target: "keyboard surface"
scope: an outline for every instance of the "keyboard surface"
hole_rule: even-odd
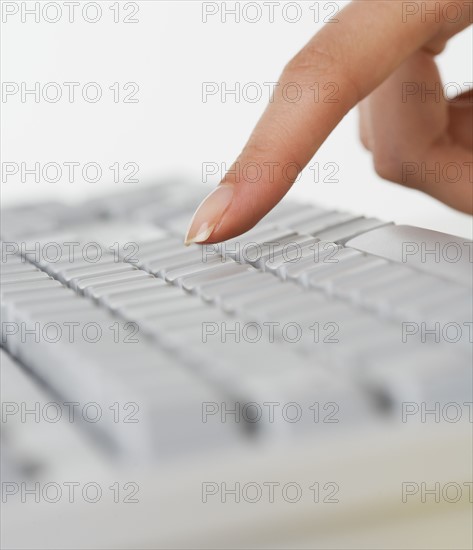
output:
[[[175,184],[93,200],[74,207],[52,203],[13,208],[2,215],[2,345],[63,398],[111,403],[124,400],[138,403],[149,422],[134,441],[110,425],[105,430],[120,452],[143,456],[168,455],[212,442],[223,445],[221,425],[215,424],[215,434],[205,426],[205,439],[197,410],[202,402],[261,403],[270,400],[308,404],[309,399],[324,401],[343,402],[346,415],[359,422],[368,414],[367,404],[389,403],[395,412],[410,395],[423,401],[468,399],[471,394],[471,243],[455,237],[306,205],[282,203],[250,232],[219,245],[184,247],[182,241],[187,222],[202,193],[202,189]],[[249,420],[224,431],[227,437],[242,438],[241,432],[255,432]],[[165,428],[157,429],[164,413],[175,419],[179,442]],[[258,432],[279,433],[267,422],[258,422]]]
[[[77,439],[75,423],[59,422],[61,450],[38,442],[55,438],[38,428],[35,436],[18,419],[15,407],[3,410],[11,417],[2,430],[9,452],[2,456],[8,476],[23,478],[28,471],[59,467],[64,461],[81,460],[99,451],[116,460],[136,464],[164,464],[260,442],[281,444],[349,437],[350,433],[379,422],[399,421],[406,404],[466,403],[472,401],[472,242],[453,236],[303,204],[283,202],[247,234],[217,245],[183,247],[183,238],[190,216],[206,190],[175,182],[91,200],[72,206],[54,202],[9,208],[2,212],[1,238],[2,402],[59,403],[76,403],[93,416],[93,402],[105,416],[98,423],[87,418],[82,427],[94,435],[85,443]],[[115,415],[124,415],[129,421],[117,423]],[[324,415],[325,422],[314,422],[315,415]]]

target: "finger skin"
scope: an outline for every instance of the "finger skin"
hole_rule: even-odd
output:
[[[454,141],[471,152],[473,149],[473,90],[470,90],[455,98],[449,102],[449,128],[448,130]]]
[[[371,113],[369,103],[369,97],[361,101],[358,106],[359,114],[359,131],[360,139],[363,145],[367,150],[372,151],[373,147],[373,140],[371,124],[371,119],[370,117]]]
[[[365,116],[370,122],[370,149],[373,154],[375,169],[381,177],[422,191],[463,212],[473,213],[473,154],[464,122],[471,118],[472,104],[464,105],[469,97],[466,93],[456,101],[450,101],[444,97],[440,75],[431,53],[419,50],[390,75],[365,101]],[[464,119],[454,115],[461,109]]]
[[[211,243],[225,240],[247,231],[278,203],[290,188],[297,176],[338,123],[355,105],[375,89],[406,59],[419,49],[426,45],[434,50],[441,50],[449,36],[468,24],[464,20],[446,29],[443,21],[432,18],[423,19],[419,17],[406,18],[403,12],[405,2],[386,0],[354,1],[337,15],[338,23],[326,25],[286,66],[276,87],[273,100],[268,106],[243,150],[221,183],[234,186],[233,199],[205,242]],[[289,93],[293,82],[302,93],[296,102]],[[247,178],[248,166],[256,166],[256,178]]]

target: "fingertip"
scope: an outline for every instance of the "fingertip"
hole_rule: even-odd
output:
[[[222,183],[216,188],[201,202],[193,216],[186,234],[184,244],[187,246],[194,243],[203,243],[207,241],[221,221],[231,204],[234,194],[234,184]]]

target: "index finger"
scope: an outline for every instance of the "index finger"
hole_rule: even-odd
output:
[[[325,25],[297,55],[287,64],[275,89],[273,100],[263,114],[242,152],[217,188],[201,203],[191,222],[186,239],[186,245],[195,242],[217,242],[228,239],[249,230],[270,210],[275,206],[288,191],[303,168],[346,113],[388,77],[404,60],[434,37],[439,29],[439,23],[433,18],[406,17],[405,4],[418,5],[414,2],[404,2],[396,0],[359,0],[351,3],[337,15],[338,23]],[[325,92],[325,102],[316,97],[317,90]],[[300,95],[294,101],[294,89]]]

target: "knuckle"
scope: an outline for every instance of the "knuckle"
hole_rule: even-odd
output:
[[[389,153],[386,151],[382,151],[376,150],[373,155],[373,163],[376,174],[384,179],[398,183],[401,182],[402,176],[401,178],[402,162],[400,156]]]
[[[359,128],[359,137],[361,142],[363,146],[366,150],[371,151],[371,144],[367,133],[363,128]]]
[[[307,72],[311,74],[315,72],[319,75],[328,74],[333,74],[340,65],[340,60],[335,57],[334,53],[314,42],[308,44],[293,57],[286,65],[284,69],[284,73],[289,74],[299,74]]]

